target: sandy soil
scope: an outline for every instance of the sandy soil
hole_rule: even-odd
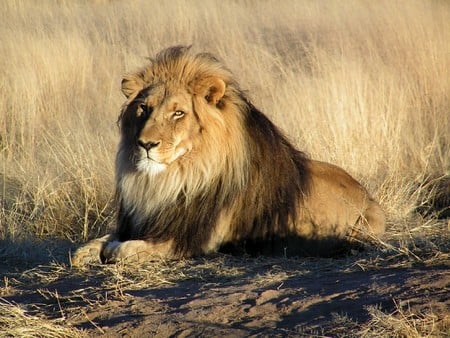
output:
[[[403,258],[379,265],[372,253],[370,262],[364,259],[364,252],[352,257],[333,259],[305,259],[237,258],[224,255],[180,262],[155,262],[143,267],[95,266],[87,270],[74,270],[63,264],[42,265],[28,270],[4,273],[8,285],[3,287],[3,301],[18,305],[34,315],[82,330],[82,335],[100,337],[148,336],[161,337],[239,337],[362,336],[364,331],[377,335],[370,326],[375,324],[374,310],[396,318],[403,317],[403,325],[408,324],[408,318],[414,319],[432,316],[441,333],[449,328],[450,290],[450,263],[447,256],[432,260],[432,264]],[[380,325],[389,330],[389,322]]]

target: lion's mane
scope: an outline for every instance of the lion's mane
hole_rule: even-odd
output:
[[[308,195],[309,175],[306,155],[295,149],[272,122],[252,104],[240,88],[229,70],[213,56],[207,53],[193,54],[187,47],[175,47],[162,51],[137,75],[150,87],[155,83],[163,83],[169,86],[183,86],[189,90],[203,79],[213,77],[222,79],[226,84],[226,92],[217,104],[223,114],[208,113],[209,107],[205,102],[194,98],[194,107],[202,122],[201,146],[190,154],[191,159],[187,165],[173,167],[156,176],[137,171],[130,163],[135,145],[133,130],[127,117],[127,109],[133,104],[134,96],[128,99],[119,118],[122,136],[116,161],[117,197],[119,205],[117,230],[116,234],[119,240],[145,239],[155,243],[172,241],[177,255],[188,256],[204,253],[206,244],[211,241],[211,236],[220,236],[231,241],[242,239],[264,239],[272,236],[283,237],[289,235],[289,223],[296,219],[297,206]],[[229,228],[219,235],[213,227],[219,217],[225,217],[221,211],[230,209],[239,211],[233,213]]]

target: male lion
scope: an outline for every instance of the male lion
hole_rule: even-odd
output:
[[[353,242],[382,234],[386,226],[383,211],[362,186],[341,168],[330,164],[311,160],[302,152],[295,149],[274,124],[249,101],[227,68],[212,55],[205,53],[195,54],[187,47],[173,47],[162,51],[143,69],[122,79],[122,90],[127,99],[119,117],[121,138],[116,160],[116,192],[118,207],[117,227],[114,233],[90,242],[75,253],[71,263],[78,265],[93,261],[112,262],[125,259],[142,262],[156,256],[168,258],[192,257],[225,249],[256,254],[307,255],[332,255],[344,242]]]

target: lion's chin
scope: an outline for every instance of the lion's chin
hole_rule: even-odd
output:
[[[166,164],[154,161],[150,159],[141,159],[137,164],[137,169],[142,172],[153,176],[161,173],[166,170],[167,166]]]

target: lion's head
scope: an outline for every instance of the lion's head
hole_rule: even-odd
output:
[[[122,90],[129,100],[122,116],[123,135],[134,137],[136,169],[152,174],[157,174],[171,166],[181,166],[192,159],[191,153],[196,152],[201,145],[204,127],[212,123],[208,120],[215,119],[222,123],[218,106],[225,93],[226,85],[222,78],[214,74],[205,74],[197,67],[195,73],[188,69],[181,71],[188,65],[193,68],[191,56],[185,55],[185,60],[178,60],[174,63],[174,58],[167,55],[161,55],[157,60],[142,72],[124,78],[122,82]],[[179,51],[169,50],[173,53]],[[177,73],[177,77],[172,76]]]

